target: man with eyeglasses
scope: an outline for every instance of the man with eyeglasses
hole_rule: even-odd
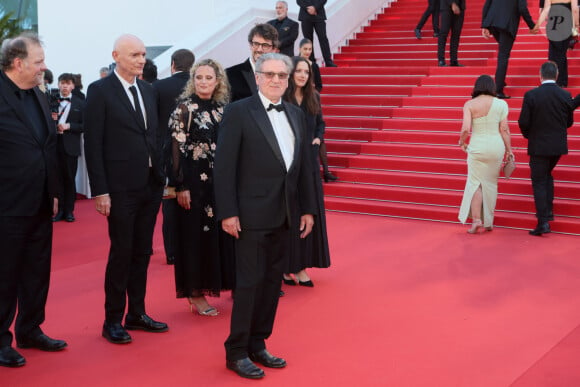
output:
[[[236,272],[236,284],[229,336],[225,343],[227,368],[246,378],[257,379],[264,377],[264,372],[255,363],[271,368],[284,368],[286,361],[269,353],[264,342],[272,333],[279,297],[282,275],[286,264],[291,230],[299,228],[303,239],[311,232],[314,221],[314,193],[313,180],[309,179],[308,146],[305,117],[299,108],[282,100],[292,68],[291,58],[283,54],[269,53],[260,56],[255,65],[258,91],[254,96],[227,105],[220,125],[214,172],[217,215],[223,230],[235,238]],[[291,214],[300,212],[300,222],[293,222]]]
[[[274,52],[275,47],[278,43],[278,32],[271,24],[257,24],[251,30],[248,36],[248,41],[251,55],[247,60],[239,64],[233,66],[226,69],[226,73],[231,87],[231,102],[236,101],[251,96],[257,92],[257,87],[255,77],[255,63],[262,54]]]

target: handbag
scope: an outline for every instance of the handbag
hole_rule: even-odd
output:
[[[506,178],[510,178],[510,177],[515,169],[516,169],[515,158],[512,153],[512,155],[508,156],[505,161],[502,169],[503,173]]]

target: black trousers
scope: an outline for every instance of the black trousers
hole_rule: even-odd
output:
[[[530,156],[529,167],[530,165],[532,185],[536,210],[536,216],[539,223],[547,222],[553,219],[554,182],[551,172],[557,164],[561,156],[557,155],[558,156]]]
[[[440,29],[439,28],[440,0],[428,0],[428,5],[426,9],[416,27],[416,29],[421,30],[429,17],[432,16],[432,24],[434,33],[439,33]]]
[[[236,266],[236,284],[231,321],[230,334],[225,343],[226,355],[227,360],[237,360],[247,357],[249,353],[260,351],[265,348],[265,341],[271,335],[279,299],[282,275],[288,259],[290,234],[288,229],[285,227],[273,230],[255,231],[243,230],[235,244]]]
[[[556,82],[558,86],[564,87],[568,87],[568,71],[567,56],[567,52],[569,45],[569,38],[562,41],[553,41],[549,40],[549,50],[548,59],[555,62],[558,68],[558,77]]]
[[[438,61],[445,61],[445,48],[450,30],[451,31],[450,46],[450,62],[454,63],[458,61],[458,51],[461,33],[464,20],[464,14],[463,10],[459,15],[456,15],[450,10],[441,11],[440,16],[441,19],[440,32],[438,39]]]
[[[505,85],[505,81],[507,73],[509,59],[515,39],[508,31],[494,28],[489,30],[490,31],[498,43],[498,56],[495,76],[496,90],[498,94],[503,92]]]
[[[63,135],[58,136],[57,146],[58,164],[61,172],[63,189],[63,197],[61,201],[59,201],[59,211],[65,214],[72,214],[74,211],[74,205],[76,198],[76,185],[75,181],[78,164],[78,156],[70,156],[65,150],[63,142]]]
[[[44,207],[42,212],[34,216],[0,216],[0,246],[3,250],[0,254],[0,347],[11,346],[13,336],[9,330],[18,310],[15,326],[15,332],[17,340],[35,336],[42,333],[40,326],[45,320],[45,308],[49,287],[51,263],[52,230],[51,212]]]
[[[147,271],[152,251],[152,238],[162,195],[163,189],[151,175],[149,184],[141,190],[115,193],[111,193],[111,210],[108,220],[108,230],[111,243],[105,277],[105,318],[108,323],[121,323],[125,310],[126,302],[128,298],[128,314],[139,316],[146,313],[144,301],[146,289]]]
[[[161,205],[163,218],[162,229],[164,248],[166,257],[174,257],[177,241],[177,228],[176,224],[177,220],[177,213],[179,205],[176,198],[170,199],[163,199]]]
[[[301,21],[301,29],[304,37],[312,41],[314,46],[313,32],[316,31],[321,50],[325,63],[332,61],[332,56],[326,32],[326,21],[323,20],[314,22],[310,21]],[[315,61],[314,52],[314,48],[309,60]]]

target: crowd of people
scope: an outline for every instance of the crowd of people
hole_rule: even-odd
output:
[[[52,351],[64,350],[68,343],[46,336],[41,329],[49,283],[53,221],[73,222],[76,167],[83,133],[85,158],[96,211],[107,219],[110,245],[105,274],[105,309],[102,336],[112,344],[132,343],[131,329],[157,333],[169,331],[168,324],[153,319],[146,310],[145,293],[154,229],[160,206],[163,214],[163,236],[168,264],[174,264],[176,297],[187,299],[192,313],[212,317],[220,313],[206,298],[231,289],[233,301],[230,335],[226,341],[226,367],[247,378],[261,378],[265,374],[256,364],[276,368],[285,367],[286,361],[267,352],[265,342],[272,331],[282,283],[314,287],[306,268],[331,266],[321,180],[337,180],[328,170],[325,150],[322,177],[318,161],[325,128],[316,82],[322,88],[320,73],[312,54],[312,37],[301,42],[301,56],[292,58],[298,23],[287,19],[287,2],[276,3],[277,19],[254,27],[247,36],[251,55],[244,63],[225,69],[213,59],[197,61],[191,50],[179,49],[171,57],[171,77],[158,81],[156,64],[147,58],[144,42],[134,35],[122,35],[113,43],[113,66],[100,68],[101,78],[88,86],[86,97],[74,95],[82,82],[71,73],[58,76],[58,89],[42,91],[38,87],[50,74],[44,63],[44,50],[37,36],[29,32],[3,42],[0,90],[8,103],[0,111],[2,170],[10,170],[10,195],[1,195],[0,240],[6,251],[1,257],[0,284],[0,366],[17,367],[25,365],[25,358],[13,348],[10,326],[19,308],[15,328],[17,347]],[[324,29],[324,2],[298,2],[305,11],[303,30],[315,29],[321,42],[326,66],[333,66]]]

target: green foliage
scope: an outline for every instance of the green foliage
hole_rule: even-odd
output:
[[[0,44],[7,38],[13,37],[18,35],[22,30],[19,21],[11,18],[13,14],[12,12],[5,12],[1,5],[0,7]]]

